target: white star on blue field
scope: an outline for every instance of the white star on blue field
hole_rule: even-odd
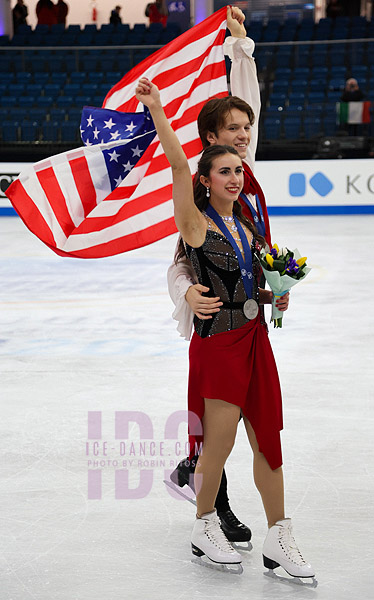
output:
[[[141,157],[148,146],[156,135],[155,127],[149,113],[148,109],[138,113],[124,113],[107,109],[88,107],[83,107],[80,129],[82,140],[87,147],[96,144],[104,145],[118,140],[119,145],[102,148],[112,190],[123,182],[125,178]],[[126,139],[128,143],[123,143]]]

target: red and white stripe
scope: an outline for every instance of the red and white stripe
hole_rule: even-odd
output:
[[[58,254],[86,258],[95,258],[113,255],[152,243],[176,231],[173,215],[171,169],[156,137],[121,185],[108,194],[104,161],[96,145],[80,149],[42,161],[20,176],[7,190],[8,197],[30,230]],[[225,64],[222,46],[226,28],[226,6],[199,24],[156,52],[134,68],[110,90],[102,107],[128,112],[134,112],[142,109],[135,97],[135,86],[141,76],[146,76],[159,87],[165,112],[181,142],[193,173],[201,150],[196,121],[201,108],[209,98],[228,95]]]

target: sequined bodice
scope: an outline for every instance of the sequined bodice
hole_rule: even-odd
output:
[[[211,289],[206,295],[212,297],[219,296],[223,304],[219,312],[212,315],[212,319],[206,320],[200,320],[195,316],[194,323],[196,331],[202,338],[241,327],[249,321],[243,312],[243,305],[247,298],[237,257],[234,250],[228,240],[219,232],[208,229],[205,240],[202,246],[197,249],[185,244],[187,256],[191,261],[198,278],[199,283]],[[261,270],[256,255],[254,239],[251,246],[253,261],[253,291],[252,296],[258,303],[258,280],[261,274]]]

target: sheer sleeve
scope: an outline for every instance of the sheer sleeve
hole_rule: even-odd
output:
[[[167,277],[169,294],[175,306],[175,309],[172,315],[174,319],[178,322],[177,329],[181,336],[188,340],[191,338],[193,323],[193,319],[194,315],[185,298],[185,295],[189,287],[197,282],[196,275],[189,260],[185,257],[176,264],[173,262],[170,266],[167,273]]]

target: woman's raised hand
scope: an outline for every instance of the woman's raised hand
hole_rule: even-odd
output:
[[[135,93],[137,100],[141,102],[150,109],[155,106],[160,106],[160,93],[156,85],[151,82],[148,78],[144,77],[139,80],[136,88]]]
[[[194,202],[191,172],[186,156],[176,134],[169,123],[162,107],[159,89],[148,78],[142,77],[137,84],[135,92],[137,100],[149,108],[161,145],[172,170],[174,214],[177,227],[185,242],[194,247],[200,247],[204,241],[206,234],[206,221]]]

